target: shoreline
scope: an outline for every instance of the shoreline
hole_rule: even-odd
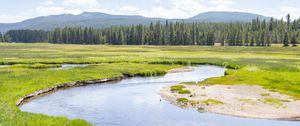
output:
[[[16,102],[16,106],[20,106],[25,103],[40,96],[42,96],[51,93],[61,90],[69,88],[76,87],[85,86],[93,84],[100,84],[108,82],[119,81],[120,81],[126,78],[130,77],[131,76],[124,75],[123,76],[108,78],[92,80],[88,80],[78,81],[67,83],[61,84],[45,89],[39,90],[33,93],[27,95],[21,98]]]
[[[27,102],[41,96],[61,90],[74,87],[87,86],[87,85],[98,84],[106,83],[107,82],[120,81],[127,78],[135,77],[140,76],[139,74],[133,75],[134,76],[127,74],[123,74],[123,76],[114,77],[110,78],[99,79],[93,80],[84,80],[67,83],[65,83],[53,86],[49,88],[39,90],[20,98],[16,103],[16,107],[17,105],[18,107]],[[178,68],[172,69],[167,71],[167,73],[171,73],[184,72],[192,71],[193,69],[189,67],[180,67],[182,68]]]
[[[193,108],[198,109],[199,112],[206,112],[218,114],[245,118],[262,119],[272,120],[293,121],[300,121],[300,109],[299,111],[300,102],[299,100],[295,100],[289,96],[281,94],[275,92],[271,92],[259,86],[241,85],[219,85],[203,86],[183,84],[178,84],[185,87],[184,90],[189,90],[191,93],[184,94],[180,94],[177,92],[171,91],[171,86],[165,87],[161,89],[159,94],[167,101],[171,102],[170,103],[183,108]]]

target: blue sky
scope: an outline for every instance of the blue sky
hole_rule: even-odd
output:
[[[0,8],[0,23],[16,22],[35,17],[39,16],[43,16],[61,14],[65,13],[78,14],[88,11],[89,12],[102,12],[114,14],[139,15],[150,17],[177,18],[186,18],[191,17],[197,14],[202,12],[213,11],[235,11],[250,12],[278,18],[284,17],[288,12],[295,18],[300,18],[300,0],[6,0],[2,0]]]

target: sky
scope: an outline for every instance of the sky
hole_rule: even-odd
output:
[[[22,21],[26,19],[32,18],[40,16],[56,15],[61,14],[79,14],[83,12],[102,12],[111,14],[134,15],[139,15],[148,17],[175,18],[188,18],[196,15],[203,12],[212,11],[235,11],[248,12],[274,17],[279,19],[285,17],[286,14],[290,13],[293,19],[300,18],[300,0],[1,0],[0,13],[0,23],[10,23]]]

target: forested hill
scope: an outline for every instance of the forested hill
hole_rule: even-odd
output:
[[[195,16],[188,19],[190,21],[197,22],[221,22],[225,23],[226,22],[249,22],[253,19],[260,18],[258,19],[265,20],[270,20],[271,18],[272,17],[268,17],[261,15],[251,13],[241,12],[225,12],[217,11],[213,11],[211,12],[201,13]]]
[[[24,22],[6,24],[0,23],[0,30],[2,33],[13,29],[20,29],[43,30],[52,30],[56,28],[71,27],[89,27],[98,28],[123,25],[121,26],[128,26],[133,24],[135,25],[139,24],[148,25],[152,22],[159,21],[163,22],[167,19],[159,18],[150,18],[141,16],[133,15],[113,15],[104,13],[94,12],[87,12],[77,15],[68,14],[39,17],[23,21]],[[174,22],[183,20],[187,22],[251,22],[251,20],[258,17],[262,20],[264,19],[269,20],[269,17],[267,17],[260,15],[248,13],[238,12],[206,12],[187,19],[174,19],[168,20]]]
[[[101,44],[124,45],[213,45],[216,43],[221,43],[221,45],[236,46],[269,46],[272,44],[283,44],[287,46],[291,45],[296,46],[300,39],[300,19],[292,21],[289,14],[287,16],[287,21],[282,20],[278,20],[271,18],[268,22],[267,20],[253,19],[252,22],[241,22],[219,23],[197,23],[175,22],[171,22],[167,21],[163,22],[154,22],[149,25],[141,25],[143,24],[128,26],[117,26],[106,28],[78,27],[73,27],[57,28],[51,31],[33,30],[10,30],[4,35],[0,35],[0,41],[13,42],[47,42],[59,44]]]

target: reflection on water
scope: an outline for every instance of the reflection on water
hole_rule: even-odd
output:
[[[148,77],[150,78],[137,77],[116,82],[112,82],[105,84],[93,85],[82,87],[74,88],[56,92],[23,105],[21,108],[22,111],[37,113],[41,113],[56,116],[65,116],[71,119],[80,118],[88,121],[98,126],[241,126],[239,125],[248,126],[300,126],[299,122],[265,120],[249,119],[225,116],[207,113],[199,113],[194,109],[183,109],[173,105],[168,102],[163,100],[161,102],[161,97],[158,93],[162,87],[183,82],[200,81],[212,77],[223,76],[225,69],[223,68],[212,66],[198,66],[193,72],[175,73],[171,73],[161,77]]]

